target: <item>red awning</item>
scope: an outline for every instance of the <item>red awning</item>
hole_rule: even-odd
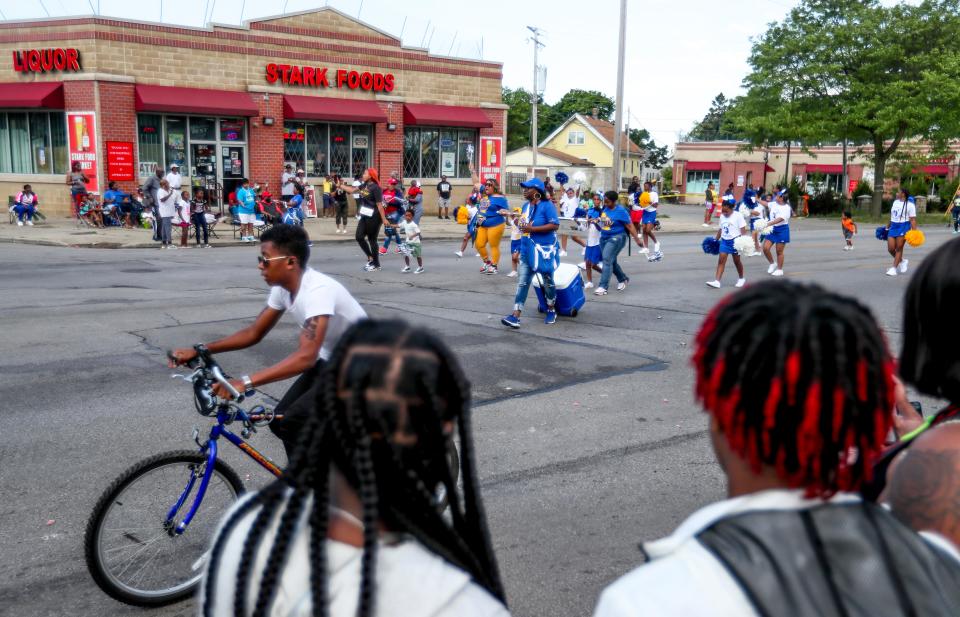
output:
[[[721,162],[711,162],[691,161],[686,163],[685,167],[686,171],[721,171]]]
[[[259,114],[259,109],[249,94],[241,92],[193,88],[139,85],[135,86],[135,107],[137,111],[151,111],[208,114],[231,116],[255,116]]]
[[[949,175],[950,170],[948,165],[928,165],[924,167],[923,166],[922,171],[924,174],[938,176],[944,176]]]
[[[338,98],[288,95],[283,95],[284,119],[324,120],[329,121],[374,123],[385,123],[389,120],[377,103],[371,100],[358,100]]]
[[[64,99],[62,83],[56,82],[14,82],[0,84],[0,107],[9,108],[41,108],[64,109]]]
[[[765,164],[765,172],[774,172],[776,171],[773,167],[768,164]]]
[[[404,124],[413,125],[447,127],[490,128],[494,125],[482,110],[478,108],[424,104],[404,104]]]
[[[843,165],[808,164],[805,171],[809,174],[813,173],[820,174],[843,174]]]

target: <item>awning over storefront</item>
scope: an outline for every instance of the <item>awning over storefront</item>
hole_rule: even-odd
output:
[[[808,164],[805,171],[809,174],[813,173],[820,174],[843,174],[843,168],[842,164],[840,165],[812,164]]]
[[[940,164],[938,165],[928,165],[922,168],[922,173],[929,175],[940,176],[944,176],[949,175],[950,171],[949,166],[944,164]]]
[[[39,108],[64,109],[64,98],[62,84],[57,82],[36,82],[24,83],[14,82],[0,84],[0,107],[9,108]]]
[[[259,109],[249,94],[241,92],[193,88],[138,85],[135,89],[135,107],[137,111],[147,111],[206,114],[229,116],[255,116],[259,114]]]
[[[483,128],[491,128],[493,124],[482,110],[478,108],[424,104],[404,104],[404,124],[409,125],[448,127]]]
[[[686,171],[721,171],[721,162],[688,161],[685,166]]]
[[[320,120],[344,122],[380,123],[386,123],[388,118],[375,101],[323,97],[284,95],[284,119]]]
[[[764,171],[767,172],[774,172],[776,171],[773,167],[768,164],[765,164],[765,168]]]

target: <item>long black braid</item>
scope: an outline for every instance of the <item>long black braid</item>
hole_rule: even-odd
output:
[[[253,615],[269,615],[299,521],[306,517],[310,526],[310,581],[314,616],[328,616],[326,547],[330,492],[329,473],[333,465],[359,496],[363,514],[363,553],[357,615],[367,617],[376,613],[376,568],[380,525],[393,532],[409,535],[439,557],[463,570],[501,602],[505,598],[479,492],[469,410],[470,386],[452,352],[432,334],[397,321],[385,322],[367,321],[346,331],[317,384],[317,411],[304,426],[283,478],[260,492],[244,513],[260,506],[245,542],[235,581],[234,613],[247,616],[246,596],[250,587],[252,565],[269,525],[283,508],[276,536],[270,542],[269,557],[259,580]],[[447,456],[451,437],[443,428],[449,422],[457,423],[464,488],[460,495]],[[212,551],[206,586],[205,616],[216,601],[214,580],[227,533],[220,535]],[[451,510],[449,520],[438,510],[436,495],[440,485],[446,490]],[[243,516],[234,512],[234,522]]]
[[[834,294],[819,287],[786,281],[757,284],[728,298],[708,315],[698,335],[693,361],[697,371],[696,396],[714,418],[733,451],[749,462],[756,472],[767,465],[791,486],[805,489],[809,495],[828,497],[838,491],[856,490],[871,477],[871,462],[881,449],[892,420],[894,385],[892,379],[894,365],[883,335],[868,308],[853,299]]]

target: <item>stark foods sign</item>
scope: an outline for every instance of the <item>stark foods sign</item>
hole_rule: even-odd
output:
[[[285,85],[300,86],[320,88],[344,88],[353,90],[357,89],[376,92],[392,92],[395,85],[395,79],[393,74],[372,73],[341,69],[332,72],[327,68],[270,63],[266,65],[265,74],[266,81],[271,84],[279,82]]]
[[[29,73],[44,73],[57,71],[68,72],[77,72],[81,71],[79,50],[74,48],[57,48],[55,49],[29,50],[13,51],[13,67],[16,72]]]

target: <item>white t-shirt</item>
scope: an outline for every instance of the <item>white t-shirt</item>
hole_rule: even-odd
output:
[[[289,312],[301,328],[309,318],[317,316],[328,316],[329,320],[324,340],[318,355],[319,359],[328,360],[338,340],[349,326],[368,317],[360,305],[340,283],[328,276],[308,267],[304,270],[297,296],[291,301],[290,292],[279,286],[272,287],[266,304],[273,309]]]
[[[288,172],[284,172],[281,177],[281,196],[292,196],[294,193],[294,179],[296,178],[295,174]]]
[[[734,211],[728,216],[721,214],[719,220],[719,224],[721,235],[721,239],[726,240],[731,240],[741,236],[741,229],[746,226],[744,218],[740,212]]]
[[[561,209],[561,216],[565,218],[573,218],[576,210],[579,205],[579,199],[574,196],[572,197],[568,195],[564,194],[560,201]]]
[[[404,235],[405,242],[409,244],[421,244],[420,232],[420,228],[415,222],[402,219],[398,224]],[[417,238],[411,238],[416,234]]]
[[[174,191],[161,189],[158,189],[157,197],[158,209],[160,218],[171,218],[176,216],[176,208],[177,200]]]
[[[182,175],[179,173],[169,172],[165,177],[165,178],[170,186],[171,190],[175,191],[179,199],[180,189],[182,185]]]
[[[656,212],[657,208],[659,201],[658,193],[654,190],[650,190],[648,194],[650,198],[650,205],[644,208],[644,211],[649,212]]]
[[[586,244],[588,247],[597,246],[600,244],[601,232],[597,225],[591,223],[588,225],[587,232]],[[602,206],[598,209],[594,208],[588,209],[588,217],[591,211],[602,211]]]
[[[769,205],[770,211],[770,215],[769,220],[772,221],[782,217],[783,221],[774,225],[774,227],[781,226],[785,226],[789,224],[789,220],[792,212],[791,207],[787,204],[781,204],[773,203]]]
[[[897,199],[892,205],[890,215],[890,221],[893,223],[900,223],[909,222],[911,217],[916,217],[916,206],[914,202],[909,200],[905,205],[903,201]]]
[[[377,554],[375,617],[510,617],[507,609],[487,591],[472,581],[468,574],[429,551],[416,541],[407,539],[395,544],[380,543]],[[312,496],[307,499],[296,528],[292,533],[286,564],[279,576],[276,598],[268,614],[272,617],[309,617],[312,613],[312,598],[310,578],[310,530],[308,520],[312,507]],[[357,609],[361,577],[362,549],[327,539],[327,598],[331,617],[355,617]],[[218,565],[212,614],[221,617],[233,616],[235,586],[244,543],[259,508],[253,508],[229,530]],[[247,599],[249,608],[255,604],[260,574],[265,567],[284,507],[280,507],[266,527],[252,567]],[[238,502],[234,508],[247,501],[248,497]]]

